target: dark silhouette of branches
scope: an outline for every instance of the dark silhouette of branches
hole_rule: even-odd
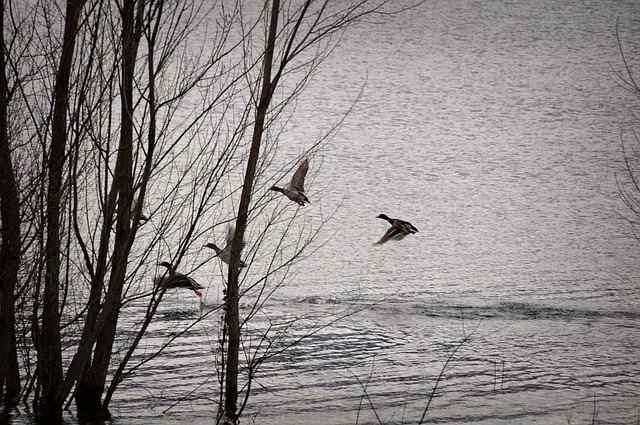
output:
[[[640,173],[639,169],[640,163],[640,140],[636,131],[631,128],[631,140],[625,140],[625,130],[621,129],[620,136],[623,164],[623,171],[616,174],[616,181],[620,197],[626,209],[617,213],[629,222],[634,237],[640,241]],[[612,78],[618,86],[633,97],[636,101],[640,100],[640,88],[637,83],[631,66],[625,52],[620,32],[620,26],[618,21],[616,27],[616,37],[624,71],[618,71],[612,66]],[[632,112],[632,116],[635,123],[640,122],[640,118]]]
[[[323,246],[323,226],[335,213],[321,211],[319,223],[305,224],[307,214],[266,190],[279,177],[290,173],[303,156],[311,161],[310,188],[322,164],[318,152],[335,137],[342,119],[301,152],[281,160],[287,126],[299,97],[348,27],[395,12],[388,0],[269,2],[254,9],[244,2],[168,1],[123,0],[117,3],[95,0],[46,1],[22,2],[2,0],[3,54],[0,69],[0,215],[2,221],[0,255],[0,358],[0,389],[4,399],[15,404],[20,396],[40,415],[61,419],[63,406],[75,401],[82,421],[105,420],[115,392],[126,379],[147,366],[196,325],[207,323],[225,308],[215,373],[221,384],[220,397],[210,396],[233,421],[242,414],[264,362],[301,343],[306,337],[354,313],[350,308],[325,321],[303,316],[275,321],[266,312],[268,300],[297,274],[295,267]],[[228,274],[219,276],[227,288],[222,302],[203,301],[195,317],[158,332],[165,338],[141,355],[140,350],[153,329],[155,317],[166,298],[164,290],[153,286],[159,262],[168,261],[186,275],[210,271],[217,258],[201,249],[204,240],[225,231],[230,224],[236,228]],[[301,321],[311,325],[302,335],[296,328]],[[248,264],[240,274],[240,259],[243,254]],[[253,323],[264,318],[268,324],[264,329]],[[240,311],[239,300],[251,301]]]

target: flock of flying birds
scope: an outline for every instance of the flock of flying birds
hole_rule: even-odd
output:
[[[205,288],[191,277],[175,271],[173,267],[170,263],[164,261],[158,265],[167,268],[168,272],[161,276],[154,277],[154,284],[164,289],[177,288],[186,288],[192,290],[201,298],[202,294],[199,290]],[[282,193],[284,196],[302,206],[310,202],[304,193],[304,181],[309,168],[309,160],[305,158],[298,167],[288,185],[283,188],[272,186],[270,190]],[[375,217],[388,221],[391,225],[384,234],[375,244],[382,244],[390,240],[401,240],[407,235],[419,232],[410,222],[394,218],[389,218],[386,214],[381,214]],[[219,258],[225,263],[229,264],[231,253],[231,241],[233,240],[234,228],[229,226],[225,248],[221,249],[213,243],[208,243],[203,246],[214,250]],[[241,260],[240,267],[246,267],[245,263]]]

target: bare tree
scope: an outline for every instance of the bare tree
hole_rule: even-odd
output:
[[[633,236],[640,242],[640,139],[635,131],[631,130],[631,140],[625,140],[625,131],[621,129],[621,135],[622,157],[624,164],[623,173],[615,175],[620,197],[627,209],[619,214],[630,223]],[[633,67],[625,53],[620,32],[620,25],[618,21],[616,25],[616,36],[623,67],[622,71],[613,70],[613,78],[620,88],[631,95],[635,100],[640,100],[640,88],[633,71]],[[636,123],[640,122],[640,117],[633,115],[633,119]]]
[[[151,280],[143,261],[155,255],[171,230],[180,239],[172,261],[179,262],[202,230],[205,215],[212,213],[211,199],[218,194],[214,187],[233,166],[233,153],[238,141],[233,137],[228,145],[213,149],[205,144],[192,148],[184,141],[208,124],[215,106],[229,102],[239,77],[214,67],[227,54],[222,41],[199,61],[191,60],[200,53],[188,54],[179,48],[205,14],[202,3],[127,1],[115,9],[109,2],[95,1],[83,8],[84,2],[69,2],[66,10],[46,2],[19,6],[45,22],[29,27],[39,29],[29,44],[15,46],[7,55],[16,75],[22,63],[34,74],[15,77],[31,122],[29,139],[3,137],[3,146],[29,158],[43,173],[36,173],[23,208],[28,237],[11,254],[26,252],[30,260],[25,267],[25,280],[20,284],[22,314],[33,310],[33,321],[20,323],[24,328],[16,334],[30,334],[37,350],[37,374],[25,363],[25,374],[30,382],[25,389],[25,398],[35,388],[34,399],[40,413],[60,416],[62,405],[75,385],[80,410],[99,412],[108,369],[111,363],[119,313],[129,298],[151,293],[139,288],[142,281]],[[220,93],[204,93],[200,107],[182,127],[170,124],[186,95],[201,90],[202,80],[221,79]],[[201,161],[181,169],[175,185],[161,197],[145,204],[148,187],[164,174],[177,175],[172,165],[182,156],[185,162],[196,157]],[[16,305],[11,285],[3,286],[3,314],[2,353],[16,352],[11,321],[16,317],[10,307]],[[177,212],[152,210],[147,215],[157,213],[155,235],[136,244],[144,205],[164,206],[168,201],[181,207]],[[20,50],[56,51],[56,23],[65,22],[59,64],[48,61],[49,55],[22,55]],[[2,375],[13,400],[19,389],[16,362],[3,362]],[[189,186],[195,211],[187,217],[187,234],[182,233],[184,192]],[[155,80],[170,67],[177,67],[174,81],[162,80],[163,91],[158,97]],[[211,191],[199,196],[194,187],[205,178]],[[15,206],[16,196],[2,192],[3,207]],[[63,371],[63,344],[68,354],[69,366]],[[3,243],[11,243],[16,236],[3,232]],[[17,41],[27,25],[15,25]],[[148,47],[145,56],[138,48],[143,37]],[[109,388],[114,391],[123,375],[118,375]],[[132,257],[137,259],[135,270],[127,270]],[[9,225],[14,216],[3,216],[3,225]],[[9,173],[20,169],[10,164],[5,168]],[[9,267],[18,267],[20,262],[12,258]],[[114,40],[120,40],[120,49],[113,50]],[[3,160],[11,160],[9,151],[4,151]],[[9,101],[3,103],[3,112],[8,109]],[[216,35],[224,39],[224,29]],[[190,180],[195,173],[200,181]],[[156,189],[164,184],[158,180]],[[16,224],[10,230],[22,228]]]
[[[155,235],[144,243],[142,259],[149,258],[159,245],[167,243],[169,232],[175,232],[175,251],[170,253],[172,264],[179,266],[182,258],[194,242],[212,208],[211,199],[218,194],[215,187],[230,167],[236,142],[233,138],[221,148],[222,153],[205,145],[192,147],[187,143],[181,145],[190,134],[202,128],[210,111],[229,100],[224,95],[232,96],[237,77],[221,74],[230,78],[221,85],[222,90],[213,97],[205,96],[201,104],[202,110],[191,114],[184,130],[170,126],[172,115],[188,95],[193,95],[203,80],[212,78],[220,59],[228,53],[224,48],[225,30],[221,31],[215,50],[194,63],[186,56],[171,64],[179,45],[184,44],[187,36],[198,22],[200,9],[204,3],[158,2],[128,1],[119,12],[122,19],[122,52],[120,98],[120,143],[116,150],[116,160],[109,189],[105,188],[105,204],[100,210],[104,216],[97,265],[87,263],[91,276],[96,276],[92,282],[92,293],[98,302],[105,287],[106,294],[99,311],[89,316],[84,326],[87,344],[81,341],[80,350],[90,347],[94,339],[93,358],[84,369],[77,387],[76,398],[79,409],[86,414],[101,414],[106,412],[113,393],[121,381],[140,365],[135,365],[127,372],[128,363],[162,299],[160,288],[155,288],[149,301],[147,313],[135,338],[122,348],[126,353],[109,385],[106,397],[102,400],[117,334],[117,319],[126,300],[125,295],[135,280],[144,278],[126,269],[130,262],[141,218],[143,205],[177,206],[177,211],[166,210],[148,213],[157,226]],[[184,165],[174,186],[160,198],[145,202],[149,187],[167,185],[163,174],[166,170],[175,177],[175,170],[170,167],[180,157],[198,162]],[[181,69],[172,89],[158,95],[156,89],[160,82],[156,80],[170,65],[180,67],[188,63],[192,68]],[[76,355],[73,360],[82,365],[86,356]],[[138,51],[141,41],[147,45],[146,53]],[[148,67],[136,69],[141,57]],[[74,377],[70,366],[67,379],[72,384]],[[133,94],[139,89],[143,94],[137,101]],[[115,236],[113,248],[108,240],[113,232]],[[77,240],[83,241],[78,231]],[[167,80],[161,82],[166,89]]]
[[[63,378],[61,349],[59,300],[60,288],[61,237],[60,232],[61,201],[64,189],[63,181],[64,165],[67,147],[67,115],[69,104],[69,89],[74,52],[78,30],[80,14],[85,0],[68,0],[65,16],[63,39],[59,65],[56,74],[53,95],[53,111],[51,121],[51,140],[46,165],[48,173],[47,193],[46,197],[47,227],[45,254],[45,274],[41,332],[39,344],[39,370],[41,390],[38,407],[41,414],[53,417],[61,417],[63,399],[59,396]]]
[[[268,323],[266,330],[249,326],[272,294],[286,283],[292,266],[313,253],[312,242],[319,236],[322,223],[314,227],[297,225],[304,212],[282,199],[275,201],[267,189],[275,167],[285,175],[304,157],[311,156],[334,136],[340,122],[293,160],[274,166],[289,108],[348,27],[385,11],[387,0],[358,0],[347,3],[311,0],[266,2],[255,11],[242,2],[209,4],[205,1],[149,0],[68,0],[65,7],[50,1],[23,2],[6,0],[11,16],[0,16],[12,31],[13,42],[4,41],[0,98],[0,166],[0,213],[2,218],[0,345],[0,377],[5,398],[15,401],[19,393],[34,403],[37,413],[60,418],[64,403],[75,399],[80,416],[87,420],[102,419],[117,388],[127,377],[147,364],[184,333],[218,311],[220,305],[205,305],[196,318],[168,332],[165,342],[141,355],[137,350],[152,324],[166,289],[152,286],[159,262],[168,261],[185,275],[203,268],[213,255],[201,260],[194,253],[208,237],[231,224],[235,229],[226,283],[225,314],[219,358],[220,414],[234,421],[242,414],[261,364],[299,342],[306,335],[290,336],[297,318]],[[206,31],[206,42],[194,43],[190,36],[196,28]],[[118,320],[135,317],[135,329],[124,329]],[[253,304],[241,313],[238,300],[251,297]],[[241,254],[248,264],[240,275]],[[8,117],[10,108],[22,111]]]
[[[6,45],[3,30],[0,34],[0,44],[1,48],[0,61],[0,218],[1,222],[0,263],[0,397],[10,404],[17,403],[21,388],[18,365],[15,329],[15,292],[18,285],[18,275],[20,263],[20,246],[21,242],[20,225],[19,201],[19,193],[12,159],[8,123],[8,107],[12,91],[8,85],[6,55]],[[0,22],[4,22],[5,5],[3,0],[0,4]]]
[[[334,35],[338,40],[341,34],[351,26],[373,15],[390,13],[384,9],[388,1],[362,0],[338,4],[334,2],[307,0],[299,2],[282,2],[275,0],[265,3],[263,11],[266,24],[264,49],[257,47],[262,59],[261,72],[256,80],[254,93],[255,111],[250,149],[235,226],[236,231],[233,239],[229,266],[225,310],[226,349],[225,356],[223,417],[231,421],[236,421],[241,413],[250,392],[251,383],[259,366],[268,356],[258,356],[254,353],[245,353],[245,358],[251,359],[246,366],[248,373],[247,382],[242,386],[245,390],[245,398],[242,407],[238,409],[241,336],[241,330],[247,319],[241,320],[238,306],[240,297],[239,282],[240,261],[249,214],[258,211],[259,207],[251,206],[258,166],[267,129],[307,84],[312,75],[335,46]],[[274,97],[284,75],[290,73],[295,81],[295,71],[299,72],[297,83],[284,89],[281,102],[273,104]],[[257,351],[262,351],[266,345],[266,351],[274,350],[275,345],[265,333]],[[307,245],[308,241],[299,245],[289,260],[284,262],[284,267],[290,266],[292,259],[299,258]],[[264,293],[265,287],[263,282],[260,290]],[[252,56],[249,49],[246,56]]]

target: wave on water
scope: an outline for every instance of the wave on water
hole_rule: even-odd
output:
[[[364,310],[368,306],[375,310],[384,310],[390,313],[396,312],[401,314],[405,313],[416,314],[425,317],[458,318],[473,319],[500,319],[523,320],[542,319],[546,320],[559,319],[565,320],[580,319],[613,319],[635,321],[640,319],[640,311],[587,308],[562,305],[550,305],[537,302],[511,301],[500,301],[493,303],[477,304],[453,302],[443,302],[439,300],[429,302],[410,300],[397,297],[381,299],[370,298],[352,298],[335,295],[316,295],[298,296],[291,301],[295,304],[302,305],[349,305],[360,304]]]

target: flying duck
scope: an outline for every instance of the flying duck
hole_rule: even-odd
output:
[[[226,241],[226,245],[224,249],[220,249],[218,246],[213,243],[208,243],[203,246],[214,250],[216,254],[224,263],[229,264],[231,255],[231,247],[234,236],[235,230],[234,226],[229,226]],[[240,264],[240,268],[244,268],[246,265],[241,259]]]
[[[382,237],[376,244],[382,244],[390,240],[399,240],[403,239],[406,235],[413,234],[418,232],[417,228],[407,221],[391,218],[384,214],[380,214],[375,218],[380,218],[385,220],[389,222],[391,226],[385,233]]]
[[[289,184],[284,189],[273,185],[269,190],[280,192],[286,196],[286,197],[295,202],[300,206],[304,206],[305,204],[310,202],[304,193],[304,181],[309,168],[309,164],[308,159],[305,158],[300,164],[294,174]]]
[[[202,297],[202,293],[198,289],[205,289],[192,278],[181,273],[176,272],[171,264],[163,260],[159,265],[167,268],[169,272],[167,276],[156,276],[154,279],[154,284],[164,289],[181,288],[185,288],[193,290],[197,296]]]

